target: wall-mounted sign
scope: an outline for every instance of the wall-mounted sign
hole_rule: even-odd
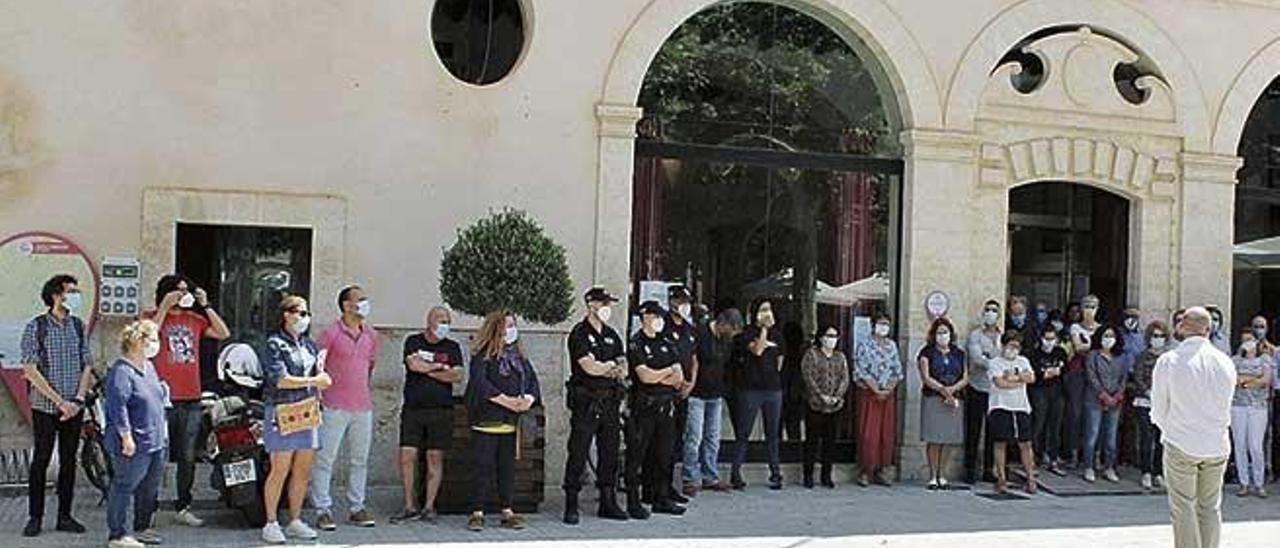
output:
[[[47,310],[41,299],[41,288],[49,278],[57,274],[70,274],[78,279],[83,301],[80,311],[88,329],[92,329],[98,307],[99,281],[93,264],[81,249],[69,240],[53,234],[34,232],[27,232],[0,239],[0,295],[0,373],[22,412],[29,417],[30,410],[25,383],[21,374],[21,337],[28,321]]]
[[[949,297],[943,292],[938,289],[928,294],[925,300],[925,309],[931,320],[944,316],[949,312],[950,304]]]
[[[101,297],[98,311],[102,316],[135,317],[139,314],[140,273],[141,266],[137,258],[105,257],[102,263],[102,270]]]

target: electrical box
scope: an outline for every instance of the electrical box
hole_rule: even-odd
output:
[[[139,314],[140,278],[140,263],[136,258],[104,257],[102,264],[102,274],[98,312],[103,316],[134,317]]]

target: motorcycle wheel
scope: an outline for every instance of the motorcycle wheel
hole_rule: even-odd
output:
[[[83,472],[92,485],[100,491],[104,499],[108,493],[112,475],[111,464],[104,449],[100,443],[100,438],[87,438],[82,441],[80,460]]]
[[[255,500],[238,506],[244,518],[252,528],[261,528],[265,525],[267,520],[266,516],[265,507],[261,500]]]

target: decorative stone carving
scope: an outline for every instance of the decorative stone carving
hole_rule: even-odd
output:
[[[1173,123],[1177,119],[1171,89],[1141,55],[1115,39],[1094,32],[1087,26],[1076,30],[1049,35],[1029,43],[1009,55],[1011,59],[995,68],[984,92],[982,102],[984,110],[1000,118],[1000,113],[1012,108],[1042,111],[1051,111],[1081,115],[1085,118]]]
[[[990,187],[1003,187],[1027,181],[1052,179],[1088,181],[1126,195],[1150,195],[1173,197],[1172,189],[1177,180],[1178,166],[1173,157],[1160,157],[1111,141],[1080,138],[1053,137],[1034,139],[1003,144],[988,143],[982,144],[980,181],[982,185]]]

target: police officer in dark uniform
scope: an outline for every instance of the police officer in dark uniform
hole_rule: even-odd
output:
[[[572,371],[567,390],[571,419],[571,429],[563,488],[566,495],[563,523],[574,525],[580,521],[578,500],[585,466],[593,439],[596,444],[598,460],[596,485],[600,492],[598,517],[625,521],[628,515],[617,504],[618,455],[622,428],[619,409],[626,394],[622,382],[629,374],[622,339],[607,323],[611,315],[611,304],[618,301],[602,287],[592,287],[584,296],[587,310],[585,319],[573,328],[567,341]]]
[[[698,347],[698,339],[693,321],[692,298],[686,287],[678,284],[669,287],[668,292],[669,307],[665,323],[666,330],[664,336],[677,350],[679,362],[682,367],[687,387],[678,393],[675,421],[676,428],[673,443],[674,456],[682,454],[683,434],[687,417],[686,401],[696,381],[699,364],[696,354]],[[652,503],[653,494],[665,490],[672,501],[682,505],[690,501],[670,484],[660,484],[646,471],[645,477],[646,485],[643,502]],[[650,459],[654,458],[656,452],[651,448]]]
[[[626,481],[629,488],[627,494],[627,511],[632,519],[648,519],[649,511],[644,508],[639,491],[629,486],[640,486],[642,466],[649,467],[655,485],[670,485],[672,480],[676,428],[675,419],[675,404],[679,392],[687,387],[677,348],[665,336],[665,312],[656,301],[645,301],[639,310],[643,327],[629,340],[628,363],[631,371],[632,387],[627,434]],[[676,515],[682,515],[686,509],[672,501],[669,490],[655,491],[652,512]],[[645,458],[651,449],[655,451],[652,460]]]

